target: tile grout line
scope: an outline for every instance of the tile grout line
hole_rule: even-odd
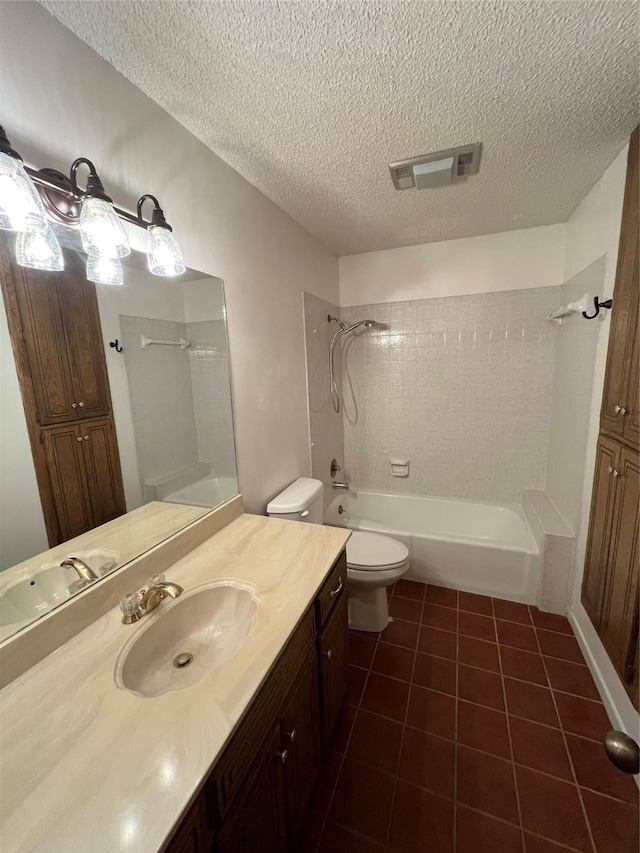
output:
[[[570,750],[569,749],[563,722],[558,709],[555,695],[553,689],[551,689],[551,696],[560,726],[560,730],[563,742],[571,770],[572,776],[579,800],[586,826],[589,839],[592,847],[593,853],[598,853],[580,786],[578,780]],[[537,629],[535,632],[536,640],[548,683],[551,684],[544,656],[540,644]]]
[[[502,661],[501,645],[498,641],[497,620],[495,617],[495,606],[494,608],[494,617],[496,636],[498,657],[503,698],[509,746],[509,750],[518,817],[520,829],[521,847],[524,853],[526,846],[522,817],[522,813],[516,768],[507,700]]]
[[[394,778],[388,825],[384,843],[384,850],[388,852],[390,839],[392,822],[398,783],[400,765],[402,758],[402,753],[407,725],[408,714],[415,671],[420,634],[422,623],[420,623],[416,638],[410,679],[404,718],[402,724],[402,729],[398,756]],[[424,610],[427,584],[425,584],[422,603],[422,613]]]

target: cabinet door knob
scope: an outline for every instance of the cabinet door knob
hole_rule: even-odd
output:
[[[84,435],[84,437],[83,437],[85,441],[88,441],[89,439],[89,435]]]
[[[76,440],[79,442],[82,442],[83,439],[82,436],[78,436]]]
[[[81,408],[85,406],[85,403],[82,401],[81,400],[78,404]]]
[[[294,743],[297,737],[297,732],[295,728],[290,732],[286,733],[286,735],[291,743]]]
[[[330,649],[327,651],[322,653],[326,656],[327,659],[330,660],[332,659],[332,650]]]
[[[338,585],[335,589],[330,592],[330,597],[333,598],[339,594],[342,591],[343,587],[343,582],[341,578]]]
[[[608,469],[609,473],[614,477],[618,477],[621,476],[621,472],[617,470],[611,466],[609,466]]]
[[[619,405],[614,406],[614,412],[619,415],[625,415],[627,411],[626,408]]]
[[[77,409],[77,404],[76,402],[72,402],[71,404],[71,408],[75,409],[76,407]]]
[[[285,749],[281,751],[283,752],[276,753],[276,756],[281,759],[280,760],[282,764],[285,764],[288,758],[288,751],[289,750]]]

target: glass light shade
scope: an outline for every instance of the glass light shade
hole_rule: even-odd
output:
[[[87,258],[86,273],[88,280],[96,283],[108,285],[124,285],[122,263],[116,258],[108,258],[97,255],[88,254]]]
[[[97,198],[88,197],[83,200],[79,224],[84,248],[88,255],[99,255],[105,258],[118,258],[126,256],[130,253],[129,243],[122,223],[110,202]]]
[[[52,229],[47,225],[43,230],[39,229],[23,231],[18,234],[16,240],[16,260],[20,265],[35,269],[50,271],[60,271],[64,269],[64,259],[60,245]]]
[[[39,228],[43,229],[47,228],[47,218],[42,201],[35,186],[27,174],[21,160],[0,151],[0,229],[14,231],[34,230]]]
[[[180,247],[170,230],[161,226],[149,226],[149,239],[147,253],[149,270],[155,275],[164,276],[176,276],[184,273],[186,269]]]

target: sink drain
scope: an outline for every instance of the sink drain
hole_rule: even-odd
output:
[[[173,662],[174,667],[179,668],[183,668],[187,666],[191,663],[193,659],[193,654],[186,652],[177,655],[174,659]]]

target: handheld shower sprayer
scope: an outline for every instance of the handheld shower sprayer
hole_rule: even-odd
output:
[[[342,320],[329,314],[328,319],[329,322],[337,322],[340,327],[331,340],[329,355],[330,389],[332,404],[335,412],[339,414],[340,408],[340,396],[335,378],[334,357],[335,347],[340,336],[348,334],[360,327],[371,328],[378,325],[378,322],[370,319],[358,321],[347,327]]]

